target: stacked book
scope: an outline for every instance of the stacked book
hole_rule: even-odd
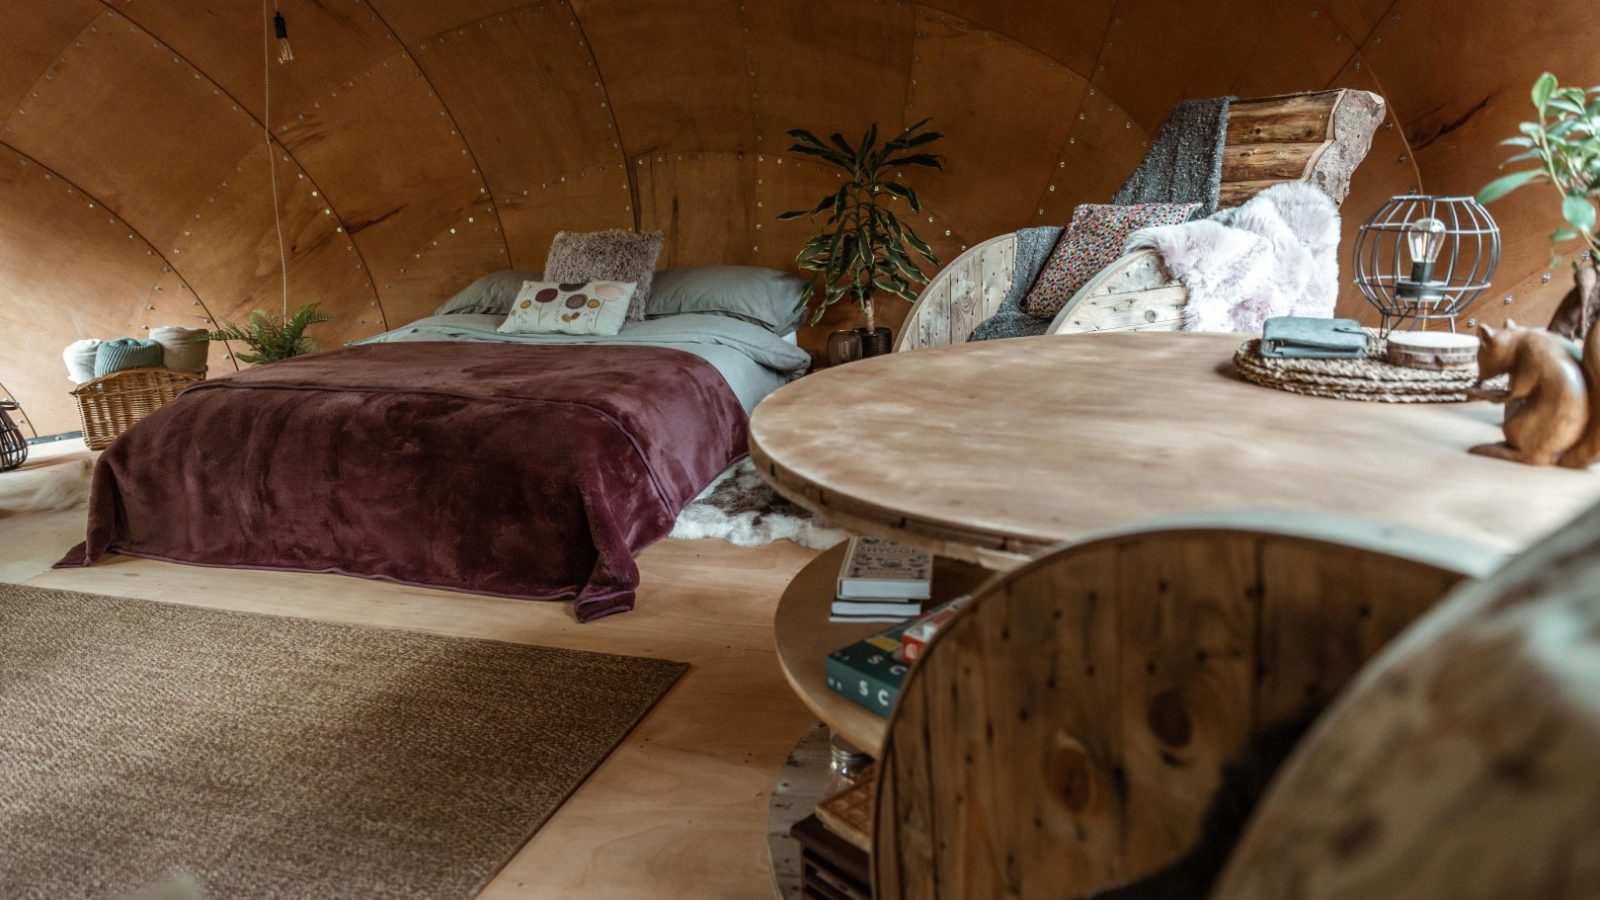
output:
[[[830,622],[900,622],[920,615],[923,603],[931,597],[932,554],[876,538],[857,537],[849,542],[838,580],[836,597],[831,607]]]

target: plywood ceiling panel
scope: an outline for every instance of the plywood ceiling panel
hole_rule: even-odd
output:
[[[758,147],[765,152],[783,152],[792,142],[785,132],[800,127],[825,136],[836,131],[857,139],[873,122],[889,134],[903,127],[916,15],[913,5],[898,3],[864,3],[859,0],[816,0],[804,3],[748,3],[751,30],[745,51],[754,82],[754,118]]]
[[[0,52],[0,107],[8,116],[27,95],[35,82],[42,78],[47,67],[58,58],[58,51],[69,46],[80,32],[88,28],[103,11],[102,5],[94,0],[63,0],[37,7],[22,3],[0,3],[0,35],[5,35],[4,52]]]
[[[530,4],[522,0],[451,0],[444,2],[437,0],[357,0],[369,4],[408,45],[415,45],[429,37],[517,9],[530,6],[559,8],[566,6],[558,0],[550,0],[546,3]]]
[[[988,0],[929,0],[921,5],[967,19],[979,28],[1010,36],[1081,73],[1092,73],[1100,54],[1102,43],[1120,4],[1110,0],[1068,0],[1064,2],[1017,3]]]
[[[174,260],[197,295],[210,298],[211,313],[220,319],[242,323],[255,308],[282,313],[279,247],[272,213],[266,151],[258,145],[247,153],[193,214],[174,244]],[[280,153],[277,161],[285,248],[289,270],[290,310],[315,301],[336,320],[316,326],[312,335],[328,348],[382,331],[384,320],[373,282],[353,242],[300,169]]]
[[[1063,226],[1070,222],[1073,210],[1081,203],[1107,203],[1132,173],[1149,149],[1150,136],[1119,106],[1098,87],[1089,87],[1072,117],[1070,131],[1029,220],[1031,224]]]
[[[751,44],[747,0],[676,0],[670,3],[638,3],[631,0],[574,0],[570,32],[573,41],[587,40],[605,83],[621,131],[623,147],[631,156],[664,150],[687,151],[754,149],[756,137],[753,114],[754,81],[747,51],[764,52]]]
[[[943,172],[916,170],[916,183],[928,185],[921,193],[933,207],[950,211],[963,231],[984,237],[1016,229],[1028,221],[1070,129],[1072,114],[1088,87],[1084,78],[1016,41],[977,30],[965,20],[924,10],[918,17],[911,100],[906,114],[909,121],[932,117],[932,126],[946,136],[935,148],[945,159]],[[996,190],[995,172],[1006,172],[1006,190]],[[945,227],[935,215],[931,226]]]
[[[756,154],[726,151],[659,154],[646,157],[645,165],[636,168],[640,194],[640,229],[662,231],[665,241],[658,265],[659,269],[722,263],[748,264],[756,254],[755,226],[758,213],[754,198]]]
[[[64,49],[31,96],[7,120],[6,142],[45,163],[100,199],[164,251],[181,229],[186,215],[258,137],[249,114],[230,101],[205,76],[136,25],[110,10],[79,36],[82,44]],[[128,84],[142,85],[138,92],[124,89]]]
[[[384,278],[381,293],[384,310],[392,326],[398,326],[432,314],[440,303],[488,272],[508,267],[500,228],[485,205],[467,209],[461,219],[448,223],[414,252],[392,273]]]
[[[332,212],[340,217],[373,275],[386,310],[430,307],[433,299],[390,294],[416,284],[416,264],[449,229],[473,216],[476,253],[469,269],[479,272],[506,262],[505,245],[498,231],[487,186],[454,123],[409,54],[390,58],[355,78],[356,88],[341,85],[275,134],[327,194]],[[467,261],[454,252],[447,257],[455,266]],[[453,270],[444,277],[448,281],[463,273]]]
[[[1364,43],[1376,26],[1394,5],[1394,0],[1318,0],[1317,5],[1331,16],[1339,29],[1358,45]]]
[[[1214,0],[1204,14],[1196,14],[1195,4],[1181,0],[1156,0],[1121,6],[1108,34],[1094,81],[1148,131],[1156,130],[1177,100],[1234,94],[1245,97],[1322,89],[1351,56],[1359,42],[1342,32],[1335,21],[1311,0],[1288,0],[1268,4],[1250,0]]]
[[[285,17],[296,58],[292,65],[276,63],[277,43],[262,47],[263,12],[260,0],[206,0],[202,2],[123,2],[118,9],[149,33],[159,35],[163,43],[199,69],[259,120],[263,114],[263,50],[272,54],[272,117],[296,113],[348,78],[400,50],[400,43],[364,0],[278,0],[277,5]]]
[[[509,250],[512,265],[517,268],[543,269],[552,239],[558,231],[591,231],[615,228],[630,229],[635,225],[629,173],[619,163],[580,170],[575,174],[555,177],[498,198],[496,206]]]
[[[427,38],[416,46],[416,57],[446,105],[479,164],[499,209],[514,263],[539,267],[555,231],[632,226],[629,183],[605,88],[584,45],[572,39],[569,11],[558,5],[527,6]]]

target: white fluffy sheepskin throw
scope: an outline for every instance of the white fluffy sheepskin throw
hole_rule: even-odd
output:
[[[50,465],[30,467],[0,474],[0,514],[69,509],[84,504],[88,499],[95,460],[84,458]]]
[[[670,537],[676,539],[717,539],[745,547],[763,546],[784,539],[812,549],[826,549],[846,539],[847,533],[813,517],[805,510],[783,499],[763,480],[747,458],[727,470],[680,513]]]
[[[1189,292],[1183,328],[1190,331],[1258,332],[1267,318],[1282,315],[1332,317],[1338,295],[1340,222],[1336,204],[1321,190],[1305,183],[1291,182],[1268,188],[1239,207],[1223,210],[1205,220],[1139,230],[1130,237],[1127,250],[1151,249],[1159,253],[1169,271]]]

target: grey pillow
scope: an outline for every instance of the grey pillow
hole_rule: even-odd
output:
[[[634,232],[621,229],[610,230],[584,233],[561,231],[553,239],[544,270],[546,281],[566,283],[578,283],[596,281],[634,282],[636,288],[626,321],[641,321],[651,294],[653,273],[663,245],[662,232]]]
[[[502,270],[483,276],[446,301],[435,311],[434,315],[479,314],[508,315],[516,296],[524,281],[543,281],[543,273],[535,270]]]
[[[652,295],[644,313],[647,318],[696,313],[725,315],[760,325],[780,336],[795,330],[804,312],[797,306],[808,280],[796,275],[773,269],[753,266],[720,265],[662,271],[656,275]]]

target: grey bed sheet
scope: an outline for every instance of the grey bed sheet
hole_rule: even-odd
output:
[[[352,344],[454,341],[551,345],[578,344],[659,346],[677,349],[697,355],[712,364],[725,379],[748,414],[766,395],[804,373],[811,363],[808,353],[757,325],[726,316],[685,314],[626,324],[616,336],[584,336],[557,334],[502,334],[495,330],[504,320],[503,316],[483,314],[453,314],[425,318]]]

